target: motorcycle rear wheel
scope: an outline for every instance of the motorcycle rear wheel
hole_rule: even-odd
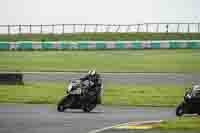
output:
[[[72,103],[72,98],[70,96],[66,96],[64,97],[60,100],[60,101],[57,106],[57,111],[60,112],[64,112],[65,110],[66,109],[70,107]]]
[[[85,106],[84,104],[83,111],[86,112],[91,112],[96,106],[96,104],[86,104]]]

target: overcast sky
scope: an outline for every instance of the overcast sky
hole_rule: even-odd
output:
[[[1,19],[0,24],[51,24],[58,23],[56,24],[69,23],[92,23],[115,24],[130,24],[148,22],[196,22],[200,21],[200,0],[0,0],[0,13]]]

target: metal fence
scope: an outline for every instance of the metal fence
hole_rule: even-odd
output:
[[[127,25],[105,24],[61,24],[41,25],[0,25],[0,34],[15,34],[28,33],[32,34],[37,33],[50,33],[57,34],[72,33],[93,32],[91,33],[108,32],[166,32],[191,33],[191,32],[195,33],[199,33],[200,31],[200,23],[145,23],[143,24],[131,24]]]

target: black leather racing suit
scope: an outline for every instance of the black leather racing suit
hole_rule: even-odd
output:
[[[87,74],[89,75],[87,75],[82,78],[80,78],[81,81],[85,81],[87,80],[91,83],[92,81],[92,84],[89,84],[89,88],[86,89],[88,89],[86,94],[84,94],[83,100],[87,102],[87,101],[89,102],[93,102],[96,98],[99,92],[100,92],[101,86],[101,78],[99,74],[91,75]]]

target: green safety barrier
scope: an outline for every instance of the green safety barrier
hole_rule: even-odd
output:
[[[151,48],[155,49],[153,48],[157,49],[155,48],[161,48],[160,45],[161,44],[157,42],[153,42],[152,44],[151,42]]]
[[[133,42],[132,44],[132,48],[139,49],[141,48],[141,43],[139,42]]]
[[[41,42],[42,48],[43,49],[51,49],[53,44],[54,43],[48,42],[43,42],[42,44]]]
[[[87,45],[90,45],[86,42],[79,42],[78,45],[79,48],[82,49],[88,49],[90,47]]]
[[[125,48],[125,46],[123,42],[116,42],[115,47],[115,48],[120,49],[121,49]]]
[[[187,42],[188,49],[189,48],[200,48],[200,45],[196,42]]]
[[[150,49],[148,48],[157,49],[166,48],[170,49],[185,48],[199,49],[200,47],[200,40],[188,41],[181,40],[177,41],[169,40],[171,41],[118,41],[114,42],[108,41],[68,41],[48,42],[32,42],[28,41],[18,42],[0,42],[0,50],[22,49],[24,50],[29,49],[106,49],[110,48],[115,49],[123,49],[127,48],[136,49]]]
[[[19,49],[32,49],[33,47],[32,48],[32,43],[30,42],[18,42],[16,45],[18,50]]]
[[[106,44],[101,42],[97,42],[96,44],[96,48],[99,49],[105,49],[106,48]]]
[[[10,47],[10,45],[9,44],[5,42],[6,43],[1,43],[0,45],[0,49],[9,49]]]

